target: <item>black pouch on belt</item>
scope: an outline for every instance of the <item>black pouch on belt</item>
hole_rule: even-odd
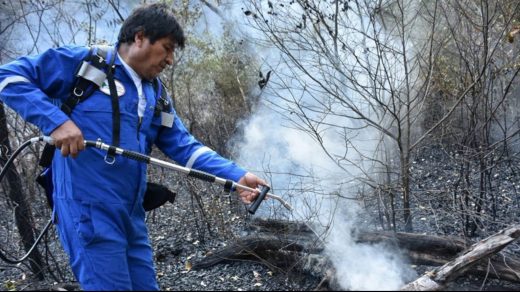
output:
[[[146,211],[150,211],[159,207],[163,205],[167,202],[173,203],[176,197],[176,193],[171,191],[166,187],[162,185],[155,183],[148,182],[146,191],[144,195],[143,206]]]

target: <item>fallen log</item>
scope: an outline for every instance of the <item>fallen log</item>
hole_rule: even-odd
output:
[[[207,254],[205,258],[192,260],[192,270],[207,268],[220,263],[236,260],[248,260],[265,261],[271,266],[287,268],[291,266],[295,266],[295,261],[300,261],[296,258],[298,254],[319,254],[323,250],[323,246],[315,246],[315,244],[294,237],[290,239],[271,235],[266,235],[260,236],[256,235],[250,237],[240,238],[217,251]]]
[[[339,289],[334,277],[335,271],[332,264],[328,258],[320,254],[323,250],[323,246],[316,247],[314,243],[310,244],[305,242],[285,239],[275,236],[264,235],[261,237],[255,236],[238,239],[227,246],[215,252],[211,253],[204,258],[193,259],[191,263],[191,269],[195,270],[207,268],[217,264],[225,263],[237,260],[243,261],[248,260],[262,263],[273,271],[289,274],[294,272],[311,276],[322,280],[316,289],[333,288],[334,291]]]
[[[379,232],[366,232],[360,231],[355,238],[356,243],[371,244],[384,242],[400,249],[406,250],[413,255],[414,264],[429,265],[436,265],[443,264],[451,259],[459,253],[467,248],[469,245],[463,238],[451,236],[441,236],[420,234],[399,232],[396,233],[383,231]]]
[[[407,251],[407,254],[411,263],[417,265],[437,266],[445,264],[452,260],[459,254],[470,247],[470,243],[459,237],[449,236],[441,236],[406,233],[376,232],[360,232],[355,242],[364,243],[376,243],[385,242],[396,245],[399,249]],[[494,278],[516,282],[520,282],[520,259],[510,256],[504,256],[500,254],[495,254],[487,261],[479,262],[466,272],[478,276],[488,276]]]
[[[479,261],[499,252],[500,250],[520,237],[520,225],[516,225],[493,235],[473,245],[465,252],[453,260],[434,270],[425,274],[416,280],[404,286],[401,290],[406,291],[437,291],[442,289],[451,281],[462,275],[466,271]]]
[[[205,258],[193,259],[192,264],[192,269],[203,269],[221,263],[236,260],[250,260],[260,262],[273,269],[286,271],[291,270],[302,272],[319,278],[328,279],[332,266],[329,260],[322,253],[324,246],[320,238],[305,224],[298,222],[290,222],[279,220],[256,220],[249,226],[249,235],[231,242],[224,248],[209,254]],[[362,244],[378,244],[383,243],[405,251],[411,263],[417,265],[440,266],[451,261],[472,245],[461,237],[441,236],[385,231],[375,232],[358,231],[355,235],[355,242]],[[491,250],[486,260],[475,258],[475,263],[460,271],[475,275],[501,279],[520,283],[520,259],[510,256],[506,257],[497,252],[501,249]]]

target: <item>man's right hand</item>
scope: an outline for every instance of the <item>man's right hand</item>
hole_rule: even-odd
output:
[[[55,146],[60,149],[63,156],[67,156],[70,154],[74,158],[76,158],[79,152],[85,148],[84,143],[84,139],[81,131],[70,119],[60,126],[53,131],[50,136],[53,138]]]

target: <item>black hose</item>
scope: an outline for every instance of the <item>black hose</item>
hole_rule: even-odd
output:
[[[22,257],[18,259],[13,260],[8,258],[5,254],[0,251],[0,259],[1,259],[5,262],[11,264],[17,264],[22,262],[28,258],[35,249],[42,239],[50,227],[52,223],[52,220],[49,220],[44,228],[27,253]]]
[[[12,264],[17,264],[22,262],[29,257],[41,240],[45,234],[48,230],[52,222],[50,219],[44,228],[29,250],[24,256],[19,259],[9,259],[0,249],[0,259],[7,263]],[[33,143],[34,139],[31,139],[26,141],[19,147],[15,151],[7,161],[4,166],[0,172],[0,183],[6,174],[8,169],[12,164],[16,157],[28,146]],[[37,141],[44,141],[44,137],[39,137]]]
[[[0,172],[0,183],[7,172],[8,169],[20,152],[32,143],[32,142],[33,141],[29,140],[25,142],[17,149],[15,151],[7,161],[4,166],[2,170]]]

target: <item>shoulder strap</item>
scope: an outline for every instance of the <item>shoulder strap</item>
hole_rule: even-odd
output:
[[[87,98],[97,89],[102,85],[109,75],[113,76],[112,69],[116,54],[113,47],[105,46],[92,46],[89,51],[88,55],[84,58],[77,68],[75,73],[76,79],[74,86],[69,96],[66,101],[62,103],[61,110],[70,117],[75,106]],[[40,157],[39,166],[48,167],[51,165],[55,149],[52,145],[46,144]],[[111,94],[117,96],[114,83],[114,89],[110,88]],[[119,106],[117,103],[117,117],[119,117]],[[117,143],[119,140],[119,129],[117,129]],[[116,123],[119,125],[119,121]]]
[[[80,64],[77,69],[75,75],[77,78],[74,86],[67,100],[62,104],[61,109],[63,112],[70,116],[75,106],[90,96],[93,92],[93,91],[102,86],[103,82],[107,79],[107,74],[112,66],[115,59],[115,53],[113,52],[113,48],[106,46],[95,46],[91,47],[88,55]]]
[[[115,83],[114,74],[114,67],[113,63],[115,59],[115,52],[113,52],[112,55],[107,72],[107,79],[109,87],[112,107],[112,145],[119,148],[120,138],[120,118],[119,99]],[[115,148],[111,147],[107,153],[107,157],[105,157],[105,162],[112,164],[115,160]]]
[[[158,116],[161,112],[166,111],[170,112],[169,111],[170,108],[174,108],[175,106],[174,100],[168,96],[167,90],[163,82],[158,78],[158,77],[153,80],[153,84],[154,90],[157,94],[158,91],[160,96],[156,103],[156,105],[154,109],[154,116]]]

